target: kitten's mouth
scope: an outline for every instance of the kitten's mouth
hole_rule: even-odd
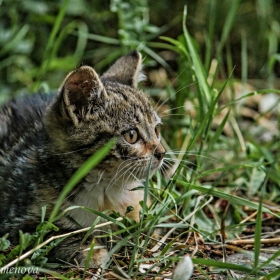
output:
[[[156,169],[160,167],[162,163],[162,159],[161,161],[154,161],[151,166],[151,169]]]
[[[149,161],[146,166],[146,170],[148,173],[148,171],[152,174],[158,169],[161,167],[162,161],[153,161],[150,165]]]

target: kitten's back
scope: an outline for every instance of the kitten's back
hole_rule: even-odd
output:
[[[42,129],[43,125],[43,114],[46,108],[52,100],[53,96],[51,95],[45,95],[38,94],[26,96],[22,98],[15,99],[7,103],[0,111],[0,153],[7,158],[7,153],[12,153],[14,149],[19,150],[25,147],[28,148],[29,144],[34,144],[37,142],[39,145],[38,137],[41,137],[37,133]],[[0,165],[1,163],[1,156],[0,158]]]

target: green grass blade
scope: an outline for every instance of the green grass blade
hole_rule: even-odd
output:
[[[272,265],[270,264],[274,262],[273,261],[280,257],[280,250],[278,250],[278,251],[265,261],[261,263],[258,267],[255,267],[253,271],[250,273],[254,274],[257,271],[259,271],[264,267],[268,265]],[[270,279],[272,278],[267,278]]]
[[[95,244],[93,240],[92,243],[91,242],[90,247],[87,257],[84,269],[82,279],[85,279],[87,270],[89,267],[93,253]]]
[[[256,268],[258,267],[260,254],[261,248],[261,244],[260,239],[261,241],[262,227],[262,204],[264,192],[264,189],[267,182],[267,177],[266,177],[263,183],[261,191],[261,194],[259,206],[256,221],[255,233],[254,242],[254,268]]]
[[[180,53],[181,51],[188,59],[188,55],[189,55],[187,51],[186,50],[185,46],[179,41],[169,37],[161,36],[160,39],[164,40],[174,45],[176,48],[175,47],[176,52]]]
[[[208,153],[213,150],[214,144],[217,143],[218,139],[223,131],[224,127],[227,122],[228,118],[230,114],[230,109],[219,126],[216,131],[214,135],[211,139],[209,143],[208,150],[207,148],[207,153]]]
[[[100,35],[95,34],[81,33],[79,34],[86,37],[90,40],[93,40],[99,42],[111,45],[120,45],[121,43],[119,39],[112,38]],[[77,35],[80,33],[76,32],[73,32],[73,34]]]
[[[105,214],[106,213],[100,212],[98,211],[84,206],[80,207],[82,208],[92,213],[93,213],[98,216],[114,223],[115,224],[116,224],[121,228],[125,228],[125,226],[121,222],[110,216]]]
[[[152,48],[157,48],[166,50],[170,50],[176,52],[177,52],[177,48],[172,46],[169,44],[157,42],[147,42],[146,45],[147,47]]]
[[[218,113],[225,109],[225,108],[235,104],[237,102],[243,99],[245,99],[251,96],[253,96],[257,94],[263,94],[272,93],[276,93],[280,94],[280,90],[274,89],[262,89],[264,90],[259,90],[252,92],[248,93],[244,95],[239,98],[235,99],[232,101],[228,103],[219,109],[217,113]]]
[[[212,175],[210,174],[226,171],[230,171],[238,169],[249,169],[257,168],[263,166],[263,164],[257,163],[245,163],[243,164],[234,164],[232,165],[219,168],[213,169],[208,170],[201,173],[196,177],[198,178],[202,178],[208,175]]]
[[[49,38],[47,44],[43,57],[43,60],[38,72],[34,80],[38,82],[34,84],[32,91],[33,90],[35,90],[37,85],[41,81],[42,77],[45,73],[47,71],[50,60],[52,49],[56,42],[56,38],[65,15],[67,7],[69,3],[69,0],[64,0],[62,5],[57,16],[52,30]]]
[[[138,48],[136,49],[139,49],[140,52],[142,50],[150,56],[165,68],[169,71],[169,72],[175,74],[172,72],[174,72],[171,67],[167,64],[165,60],[163,59],[155,52],[150,48],[144,45],[140,44]]]
[[[259,205],[247,200],[240,197],[235,196],[231,194],[228,194],[224,192],[212,189],[207,187],[190,184],[182,181],[177,180],[177,184],[180,186],[187,187],[191,188],[206,194],[212,195],[215,197],[217,197],[225,199],[229,201],[229,200],[235,203],[252,208],[253,209],[257,210],[259,209]],[[263,208],[263,212],[266,212],[278,218],[280,218],[280,216],[274,213],[268,209],[264,207]]]
[[[206,71],[209,71],[210,66],[211,62],[213,48],[213,44],[212,44],[215,40],[215,34],[214,36],[215,27],[217,16],[217,0],[213,0],[208,4],[210,4],[209,15],[209,22],[208,27],[209,25],[208,31],[205,35],[205,41],[206,45],[204,69],[205,67]]]
[[[47,275],[50,275],[56,278],[56,279],[65,280],[69,280],[69,278],[64,276],[61,274],[55,271],[44,268],[38,267],[39,268],[35,267],[34,268],[34,269],[37,268],[39,272],[43,273]]]
[[[209,127],[210,123],[212,120],[214,113],[216,105],[227,83],[227,81],[226,81],[214,100],[212,102],[209,107],[208,111],[204,117],[201,123],[198,127],[188,146],[186,150],[186,152],[183,158],[183,160],[185,160],[188,154],[188,150],[189,152],[194,146],[197,142],[198,138],[202,135],[205,130],[206,127]],[[177,177],[178,177],[181,171],[182,167],[182,165],[180,164],[176,171]]]
[[[280,268],[279,268],[274,271],[270,273],[266,274],[265,278],[263,279],[268,280],[275,280],[279,279],[280,272]]]
[[[143,227],[144,221],[144,215],[146,214],[147,208],[148,197],[149,181],[150,169],[151,171],[152,157],[151,159],[148,167],[148,171],[146,175],[146,179],[144,187],[144,195],[142,209],[143,212],[141,217],[140,224],[140,229],[144,228]],[[133,251],[131,255],[131,260],[129,264],[128,273],[131,273],[134,266],[135,260],[136,260],[138,255],[139,255],[139,241],[141,237],[141,230],[139,230],[137,235],[135,239],[135,245],[133,249]],[[143,249],[142,252],[140,254],[142,257],[143,253]]]
[[[183,30],[184,34],[187,44],[189,53],[193,67],[193,70],[198,81],[198,85],[200,89],[198,98],[200,99],[200,104],[201,110],[204,109],[203,116],[206,114],[207,110],[207,104],[209,104],[212,98],[211,95],[211,90],[208,84],[205,71],[203,65],[195,48],[186,26],[187,9],[185,5],[184,11],[183,24]]]
[[[223,262],[206,259],[196,258],[192,258],[193,263],[196,264],[204,265],[209,266],[216,268],[221,268],[229,270],[233,270],[243,272],[247,272],[247,273],[251,272],[252,268],[251,266],[247,265],[240,265],[229,263],[225,263]]]
[[[79,58],[79,60],[82,56],[86,47],[87,40],[87,36],[83,36],[80,34],[87,34],[88,29],[86,24],[83,23],[79,21],[72,21],[64,27],[59,33],[57,37],[54,45],[52,48],[52,50],[49,55],[49,59],[50,61],[57,55],[58,51],[61,46],[63,41],[69,33],[70,35],[72,31],[78,29],[77,33],[78,39],[75,52],[70,56],[72,57]]]
[[[259,263],[259,259],[261,246],[260,242],[262,230],[262,198],[259,204],[257,216],[256,221],[255,231],[254,242],[254,265],[255,269],[257,267]]]
[[[248,62],[247,45],[247,38],[245,33],[243,32],[241,33],[242,37],[241,44],[241,57],[242,61],[241,66],[241,74],[243,87],[245,88],[245,85],[247,81],[248,73]],[[244,89],[243,90],[244,92]]]
[[[229,36],[229,34],[230,32],[236,17],[237,12],[240,1],[241,0],[233,0],[235,1],[230,1],[232,4],[228,11],[224,26],[223,27],[220,43],[218,49],[218,54],[221,54],[223,48]]]
[[[30,29],[28,25],[24,25],[16,34],[12,40],[7,43],[3,45],[2,49],[0,49],[0,57],[7,53],[8,52],[20,43],[27,34],[29,30]]]
[[[77,22],[78,36],[78,38],[75,51],[74,54],[75,57],[82,57],[85,51],[87,45],[88,37],[86,36],[82,36],[82,34],[88,34],[88,27],[85,23],[81,22]]]
[[[111,140],[103,147],[94,154],[75,172],[66,185],[62,191],[60,196],[50,216],[49,221],[50,222],[52,222],[57,214],[65,198],[77,183],[91,170],[106,156],[115,143],[115,139]]]

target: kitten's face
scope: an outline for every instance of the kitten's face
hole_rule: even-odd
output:
[[[148,169],[151,174],[161,165],[165,151],[160,142],[160,119],[152,107],[147,95],[136,88],[138,79],[141,74],[141,57],[139,53],[133,52],[117,61],[100,79],[91,67],[84,66],[71,73],[66,77],[56,101],[49,110],[46,121],[46,126],[54,145],[62,152],[78,151],[74,153],[69,153],[69,157],[74,156],[79,164],[100,148],[112,138],[116,138],[116,144],[107,157],[99,164],[98,168],[106,172],[110,178],[119,172],[121,178],[142,179],[146,178]]]
[[[116,85],[113,83],[109,85],[105,82],[105,87],[109,97],[108,107],[106,109],[104,115],[105,119],[104,126],[110,126],[109,130],[114,131],[114,136],[117,137],[117,144],[110,154],[111,161],[105,162],[113,165],[115,169],[126,171],[127,173],[131,172],[137,176],[135,177],[143,179],[146,178],[147,171],[150,164],[150,172],[153,173],[155,169],[160,167],[165,152],[160,142],[160,119],[152,107],[145,93],[128,87],[118,87],[118,92],[115,91]],[[105,116],[110,116],[107,119]]]

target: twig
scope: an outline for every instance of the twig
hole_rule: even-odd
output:
[[[253,239],[244,239],[242,240],[234,240],[225,242],[228,244],[237,245],[243,245],[254,244],[255,242],[255,240]],[[263,244],[267,244],[274,243],[279,244],[280,242],[280,237],[278,237],[276,238],[260,239],[260,243]]]
[[[170,235],[176,230],[176,227],[173,228],[167,232],[167,234],[161,238],[161,239],[153,248],[149,250],[151,252],[155,252],[159,249],[163,242],[164,244],[165,242]],[[184,223],[190,218],[200,209],[201,209],[211,202],[213,199],[212,195],[207,202],[202,205],[199,209],[196,209],[193,211],[182,220],[177,224],[182,224]],[[160,224],[155,227],[163,227],[165,226]]]
[[[253,212],[251,215],[250,215],[240,222],[240,224],[242,224],[248,221],[257,215],[258,211]]]
[[[33,253],[37,250],[43,247],[54,240],[64,237],[65,237],[88,231],[92,227],[89,227],[85,228],[71,232],[65,234],[54,236],[51,237],[42,243],[38,245],[34,248],[17,258],[12,261],[0,269],[3,271],[7,270],[9,268],[14,265],[18,262],[24,259]],[[98,228],[103,227],[114,223],[110,221],[95,226],[95,228]],[[123,218],[120,217],[115,220],[121,221]]]

